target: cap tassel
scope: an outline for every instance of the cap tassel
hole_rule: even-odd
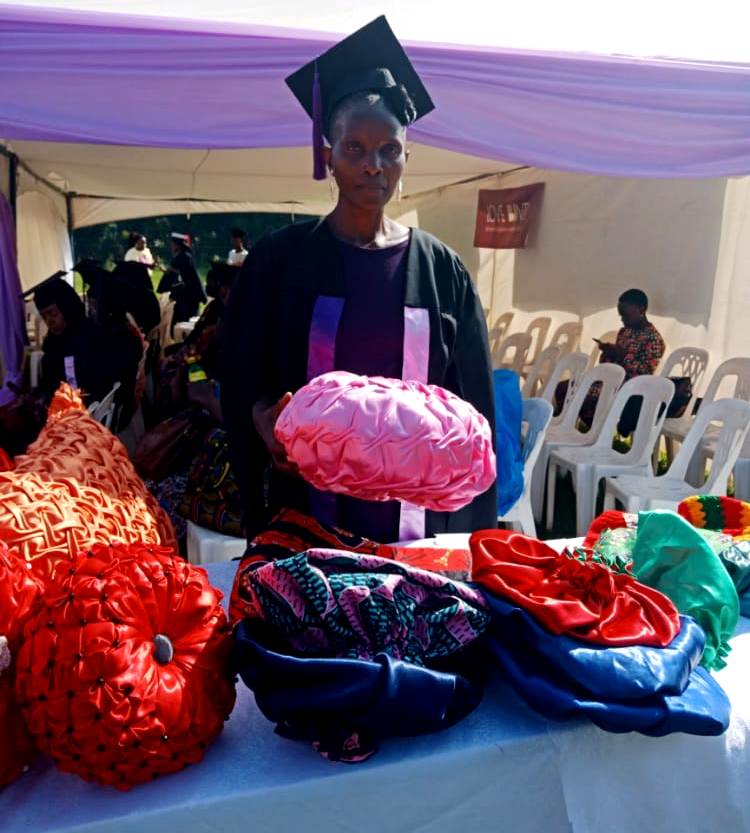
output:
[[[313,154],[313,178],[316,180],[326,180],[326,166],[323,152],[324,148],[323,129],[322,100],[318,67],[316,61],[314,72],[312,96],[312,132]]]

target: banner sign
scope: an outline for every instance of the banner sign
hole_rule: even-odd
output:
[[[545,183],[535,183],[529,185],[512,188],[479,191],[477,217],[474,243],[474,247],[504,249],[525,248],[531,223],[537,215]]]

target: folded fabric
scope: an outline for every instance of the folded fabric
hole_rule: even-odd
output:
[[[66,561],[45,584],[44,604],[27,622],[17,664],[16,691],[26,722],[38,748],[52,757],[61,770],[77,774],[86,780],[125,789],[200,761],[208,744],[221,732],[234,704],[235,692],[230,670],[231,638],[219,591],[211,586],[204,570],[192,566],[166,548],[119,544],[108,547],[99,545]]]
[[[538,672],[543,677],[547,667],[571,686],[596,699],[629,701],[659,695],[679,695],[686,688],[690,674],[700,661],[706,639],[699,626],[690,617],[680,617],[681,629],[672,642],[664,648],[639,645],[620,647],[597,646],[564,635],[556,636],[541,626],[530,613],[488,593],[486,597],[491,616],[490,637],[525,656],[535,658]]]
[[[518,533],[501,530],[488,530],[474,533],[469,540],[473,561],[472,580],[492,593],[511,601],[534,615],[539,622],[555,634],[567,634],[581,640],[610,645],[644,645],[667,646],[680,631],[679,616],[673,603],[663,594],[625,574],[617,574],[600,564],[557,553],[546,544]]]
[[[230,603],[230,619],[233,623],[249,615],[249,607],[252,603],[252,594],[248,586],[248,576],[259,564],[291,557],[311,549],[331,549],[362,554],[378,555],[383,558],[395,560],[410,566],[438,573],[460,581],[469,580],[471,571],[471,557],[468,548],[462,549],[432,547],[416,548],[382,544],[321,523],[312,517],[292,509],[284,509],[251,541],[241,561],[235,577]]]
[[[698,531],[679,515],[668,511],[656,510],[640,513],[638,521],[638,532],[633,551],[633,571],[639,580],[669,596],[679,611],[694,618],[706,633],[706,644],[702,664],[709,669],[722,668],[730,648],[729,641],[736,627],[739,616],[739,601],[736,589],[720,558],[711,548]]]
[[[253,692],[259,709],[269,720],[278,724],[277,731],[285,736],[310,741],[326,758],[351,762],[364,760],[375,752],[380,741],[389,736],[410,736],[432,732],[453,725],[474,709],[481,700],[482,688],[459,674],[433,670],[380,653],[369,660],[297,657],[271,650],[257,641],[259,629],[257,621],[245,620],[235,630],[235,665],[242,679]]]
[[[631,700],[608,700],[594,698],[583,689],[573,684],[545,662],[541,664],[536,656],[527,654],[498,640],[490,639],[488,644],[506,679],[518,694],[534,709],[550,719],[563,720],[585,716],[602,729],[613,732],[637,731],[648,736],[662,736],[676,731],[700,735],[720,735],[728,728],[731,708],[726,694],[716,681],[702,668],[698,667],[691,673],[687,687],[677,696],[655,696]]]
[[[263,565],[248,575],[248,587],[251,597],[247,612],[251,618],[262,619],[275,633],[276,645],[293,654],[370,660],[380,653],[418,665],[428,665],[439,658],[449,656],[475,640],[485,629],[489,621],[483,594],[463,583],[375,556],[351,554],[334,550],[311,550],[290,558]]]
[[[302,477],[318,489],[373,501],[401,500],[434,511],[457,511],[492,486],[497,474],[491,427],[486,419],[471,405],[443,388],[417,382],[355,375],[338,370],[318,377],[299,390],[277,420],[275,433],[291,461],[298,465]]]
[[[291,509],[284,509],[277,514],[266,528],[255,537],[246,550],[235,575],[229,609],[230,620],[233,624],[248,615],[254,599],[249,588],[249,576],[259,564],[290,557],[310,549],[327,548],[369,554],[374,554],[379,547],[378,543],[320,523],[312,517]]]

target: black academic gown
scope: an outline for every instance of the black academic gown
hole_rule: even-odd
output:
[[[163,277],[158,288],[158,292],[170,291],[170,298],[175,301],[172,324],[186,321],[198,314],[199,305],[206,301],[206,296],[191,254],[187,251],[181,251],[171,260],[169,270]]]
[[[268,494],[268,507],[264,507],[264,480],[269,454],[253,427],[252,407],[260,399],[278,400],[286,391],[294,392],[306,383],[309,335],[314,306],[319,295],[344,297],[344,279],[337,245],[324,219],[289,226],[262,239],[248,254],[227,304],[225,315],[222,405],[234,470],[241,488],[250,536],[266,522],[270,514],[285,506],[308,511],[308,490],[304,481],[271,471]],[[466,269],[456,254],[430,234],[414,228],[407,255],[404,306],[427,309],[430,325],[429,383],[443,386],[475,406],[489,421],[494,430],[494,397],[486,325],[479,299]],[[496,527],[496,490],[494,486],[463,509],[452,513],[426,512],[426,535]]]

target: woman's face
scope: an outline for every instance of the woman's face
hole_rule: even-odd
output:
[[[343,200],[362,208],[375,209],[384,207],[391,199],[403,174],[407,158],[404,128],[379,100],[374,103],[364,102],[343,110],[333,125],[329,164]]]
[[[145,250],[146,244],[146,239],[144,238],[139,238],[136,242],[135,246],[136,250],[141,251]]]
[[[40,314],[46,325],[49,333],[56,336],[62,335],[65,331],[66,327],[65,319],[62,312],[56,304],[52,304],[40,310]]]

